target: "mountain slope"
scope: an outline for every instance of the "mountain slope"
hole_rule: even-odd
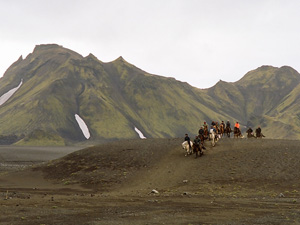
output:
[[[12,88],[11,83],[23,81],[22,87],[0,108],[1,121],[3,125],[2,134],[7,135],[11,133],[27,136],[33,132],[41,130],[52,135],[56,135],[69,143],[86,140],[75,119],[75,114],[81,115],[91,133],[91,140],[106,140],[122,138],[134,138],[139,137],[134,128],[136,127],[147,137],[169,137],[181,135],[185,132],[198,129],[199,125],[192,122],[199,119],[199,115],[203,117],[208,114],[196,112],[200,107],[208,112],[212,111],[200,103],[199,91],[185,83],[179,82],[174,79],[166,78],[149,74],[128,63],[121,57],[110,63],[103,63],[92,55],[85,57],[56,45],[42,45],[35,48],[32,54],[23,59],[21,58],[9,68],[0,82],[3,87],[2,93]]]
[[[260,126],[264,127],[264,133],[268,134],[268,137],[277,138],[295,138],[299,137],[299,132],[298,127],[293,125],[300,122],[296,116],[291,116],[299,113],[298,101],[299,93],[300,75],[297,71],[290,67],[285,66],[280,68],[269,66],[263,66],[249,72],[241,79],[234,83],[228,83],[220,80],[216,85],[211,88],[207,89],[207,93],[214,98],[219,106],[218,110],[224,111],[247,127]],[[292,124],[293,128],[288,128]],[[293,123],[291,123],[293,117]]]
[[[239,121],[244,126],[262,126],[265,136],[277,138],[296,138],[300,136],[298,126],[300,122],[299,109],[300,74],[290,67],[277,68],[269,66],[263,66],[246,74],[242,79],[234,83],[221,81],[211,88],[202,90],[193,87],[186,83],[170,78],[150,74],[129,63],[120,57],[112,62],[104,63],[91,54],[85,57],[77,53],[57,45],[38,45],[24,60],[21,56],[6,72],[0,80],[0,101],[14,88],[15,92],[0,107],[1,136],[14,134],[24,138],[18,144],[29,145],[63,145],[86,141],[90,143],[95,143],[117,139],[139,138],[138,130],[148,138],[180,137],[187,133],[195,135],[203,121]],[[91,134],[88,141],[74,115],[79,115]],[[289,126],[291,117],[294,125]]]

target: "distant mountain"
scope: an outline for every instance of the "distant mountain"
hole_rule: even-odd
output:
[[[85,57],[75,52],[58,45],[37,45],[33,52],[24,59],[20,57],[15,63],[10,66],[0,81],[0,120],[1,126],[0,133],[3,137],[14,135],[20,138],[18,144],[29,145],[66,145],[81,142],[96,143],[117,139],[179,137],[188,132],[191,136],[196,134],[203,121],[211,122],[211,120],[222,121],[222,120],[239,121],[242,125],[255,127],[261,125],[265,135],[270,138],[299,138],[300,134],[299,126],[300,120],[299,102],[300,88],[300,73],[289,67],[276,68],[269,66],[264,66],[249,72],[240,80],[234,83],[220,82],[208,89],[198,89],[187,84],[171,78],[150,74],[127,62],[121,57],[112,62],[104,63],[91,54]]]
[[[208,89],[208,93],[224,105],[223,109],[229,114],[236,118],[244,124],[251,127],[261,125],[269,138],[283,138],[298,139],[300,136],[299,122],[300,122],[299,94],[300,86],[300,75],[297,71],[290,67],[286,66],[280,68],[276,68],[271,66],[263,66],[255,70],[249,72],[241,79],[234,83],[219,82],[213,87]]]

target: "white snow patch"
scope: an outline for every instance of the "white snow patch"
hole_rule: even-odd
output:
[[[146,138],[143,134],[138,128],[134,127],[134,129],[138,134],[141,139],[146,139]]]
[[[77,114],[75,114],[75,118],[79,126],[82,131],[82,132],[86,139],[89,139],[90,137],[89,129],[88,128],[86,124],[82,118]]]
[[[4,104],[16,91],[20,88],[23,83],[23,79],[22,79],[19,85],[16,87],[3,94],[0,98],[0,105]]]

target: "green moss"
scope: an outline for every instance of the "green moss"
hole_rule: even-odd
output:
[[[15,145],[34,146],[65,146],[65,142],[64,142],[63,138],[58,135],[45,132],[41,130],[35,130],[26,137],[15,144]]]
[[[17,143],[29,145],[63,145],[64,143],[86,141],[73,115],[79,114],[89,128],[91,135],[90,142],[106,139],[131,138],[138,138],[138,134],[134,130],[135,125],[146,137],[174,137],[181,136],[185,133],[196,134],[203,121],[238,120],[243,125],[249,122],[255,126],[262,122],[268,126],[264,128],[270,138],[274,129],[280,130],[282,137],[290,132],[296,137],[299,132],[300,123],[299,112],[299,95],[300,87],[295,86],[300,83],[299,73],[288,67],[277,68],[268,66],[261,67],[246,74],[239,82],[231,83],[221,81],[211,88],[203,90],[195,88],[186,83],[179,82],[174,79],[149,74],[128,63],[121,57],[110,63],[103,63],[91,55],[84,58],[76,53],[58,46],[40,46],[33,53],[10,68],[4,77],[0,79],[0,93],[4,93],[19,84],[23,78],[23,84],[10,100],[0,107],[0,120],[1,126],[0,135],[6,135],[15,134],[19,136],[24,134],[27,138]],[[43,130],[44,135],[36,135],[28,137],[37,130]],[[281,135],[276,131],[276,138]],[[289,125],[291,119],[293,124]]]

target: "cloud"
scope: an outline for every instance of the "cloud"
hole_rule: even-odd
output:
[[[84,56],[92,53],[99,59],[106,62],[122,56],[129,62],[150,73],[171,77],[187,82],[196,87],[205,88],[212,86],[220,79],[230,82],[240,79],[245,73],[262,65],[268,65],[279,66],[288,65],[298,69],[299,47],[298,42],[300,33],[298,23],[300,16],[298,12],[300,2],[295,0],[287,1],[242,1],[234,0],[224,1],[168,0],[159,2],[147,0],[142,1],[134,0],[123,1],[119,0],[103,1],[90,0],[82,1],[60,0],[48,1],[31,0],[23,1],[14,0],[0,2],[0,44],[1,48],[0,59],[0,75],[21,55],[25,56],[32,51],[36,44],[56,43],[73,50]]]

